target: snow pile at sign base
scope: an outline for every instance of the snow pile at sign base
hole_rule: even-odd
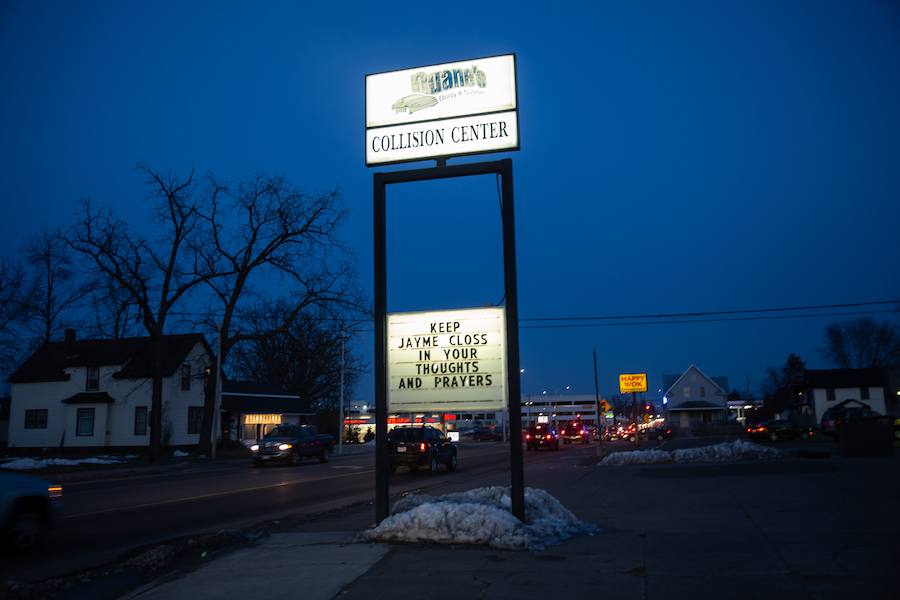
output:
[[[683,463],[706,462],[722,462],[753,459],[764,460],[780,458],[782,454],[778,450],[741,440],[714,445],[694,448],[679,449],[672,451],[667,451],[656,449],[621,452],[616,452],[603,458],[599,465],[649,464],[671,462]]]
[[[0,468],[14,470],[37,470],[46,468],[52,466],[77,466],[81,464],[119,464],[135,456],[130,456],[121,458],[106,456],[99,457],[93,457],[73,459],[57,458],[38,459],[28,458],[19,458],[0,463]]]
[[[511,514],[510,487],[488,487],[436,497],[412,494],[397,502],[391,515],[378,526],[361,534],[362,539],[369,541],[430,542],[448,544],[468,544],[487,545],[498,549],[536,550],[580,533],[593,533],[597,528],[579,520],[545,490],[525,488],[525,523],[521,522]]]

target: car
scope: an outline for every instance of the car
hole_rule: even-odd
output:
[[[471,437],[473,441],[502,441],[503,437],[499,431],[492,429],[477,429],[472,432]]]
[[[602,439],[605,441],[614,441],[619,439],[619,432],[620,428],[614,425],[610,425],[605,427],[602,433]]]
[[[671,438],[673,434],[673,430],[671,428],[661,427],[656,427],[652,428],[646,429],[641,433],[648,439],[655,439],[658,441],[662,441]]]
[[[388,451],[390,458],[390,469],[393,474],[399,467],[408,467],[412,472],[425,467],[430,473],[434,473],[438,470],[439,464],[443,464],[448,472],[455,471],[458,467],[458,448],[440,430],[427,426],[418,427],[410,426],[392,428],[388,433],[387,438]]]
[[[251,445],[250,449],[253,454],[253,466],[260,467],[269,462],[286,462],[296,465],[304,458],[316,458],[323,463],[329,460],[335,442],[334,437],[329,434],[318,434],[315,427],[307,425],[279,425],[272,430],[258,443]]]
[[[748,426],[746,430],[750,438],[756,440],[767,439],[772,441],[792,439],[806,439],[812,436],[814,432],[811,428],[798,426],[786,420],[772,420]]]
[[[436,105],[438,101],[436,97],[424,94],[412,94],[401,98],[392,105],[392,109],[397,113],[406,112],[412,114],[420,110],[426,109]]]
[[[13,552],[27,552],[38,547],[46,535],[59,508],[62,498],[62,487],[40,478],[8,471],[0,471],[0,539],[0,547]]]
[[[583,444],[589,444],[591,435],[590,433],[580,420],[574,420],[566,424],[562,430],[561,435],[565,444],[569,444],[575,442]]]
[[[559,450],[559,436],[558,432],[547,424],[540,423],[529,427],[526,431],[524,436],[527,450],[529,451],[544,448],[557,451]]]
[[[849,406],[845,404],[832,407],[824,412],[820,422],[820,428],[823,433],[837,439],[839,427],[850,421],[870,419],[882,416],[873,410],[868,405]]]

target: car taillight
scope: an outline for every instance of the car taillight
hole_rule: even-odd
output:
[[[427,444],[423,442],[421,442],[419,448],[420,452],[425,452],[427,449]]]
[[[546,439],[549,440],[553,439],[552,438],[552,435],[546,435]]]
[[[526,434],[526,439],[531,439],[531,435],[530,434]]]

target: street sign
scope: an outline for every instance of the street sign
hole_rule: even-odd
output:
[[[620,393],[647,392],[647,378],[646,373],[639,373],[637,374],[619,374],[619,381]]]
[[[510,54],[375,74],[366,75],[366,166],[519,149],[515,55]]]
[[[605,413],[611,411],[612,409],[611,405],[605,400],[601,400],[599,405],[600,409],[600,413],[601,412]]]
[[[395,413],[481,411],[505,410],[507,405],[505,379],[506,359],[505,352],[506,338],[504,308],[478,308],[435,312],[392,313],[388,317],[388,411]]]

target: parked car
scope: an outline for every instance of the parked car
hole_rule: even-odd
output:
[[[455,471],[458,466],[458,448],[439,430],[429,426],[415,427],[395,427],[387,434],[387,442],[390,459],[390,466],[391,472],[395,472],[398,467],[404,466],[414,471],[423,467],[432,473],[436,472],[440,464],[444,465],[448,471]]]
[[[653,439],[660,441],[671,438],[673,434],[672,428],[660,427],[645,429],[642,433],[647,439]]]
[[[746,430],[750,438],[756,440],[767,439],[772,441],[794,439],[806,439],[812,436],[814,432],[812,428],[799,426],[792,423],[786,420],[772,420],[749,426]]]
[[[335,440],[331,434],[318,434],[315,427],[306,425],[278,425],[256,444],[251,445],[250,449],[253,453],[253,463],[255,467],[260,467],[269,462],[286,462],[297,465],[303,458],[316,458],[323,463],[329,460]]]
[[[559,436],[558,432],[547,424],[537,424],[529,427],[526,431],[525,436],[526,449],[530,451],[544,448],[559,451]]]
[[[493,429],[484,428],[486,429],[477,429],[472,432],[471,436],[473,441],[502,441],[503,437],[500,431]]]
[[[580,420],[576,420],[570,422],[565,425],[561,433],[564,443],[569,444],[575,442],[583,444],[587,444],[590,443],[590,433],[585,427]]]
[[[620,438],[619,437],[620,427],[613,425],[609,425],[604,428],[602,435],[603,441],[614,441]]]
[[[0,549],[16,552],[30,551],[39,545],[46,534],[62,499],[62,487],[50,483],[44,479],[8,471],[0,471]]]
[[[820,424],[821,431],[825,434],[838,438],[838,427],[850,421],[876,418],[882,416],[866,405],[858,406],[843,406],[839,405],[826,410],[822,417]]]

